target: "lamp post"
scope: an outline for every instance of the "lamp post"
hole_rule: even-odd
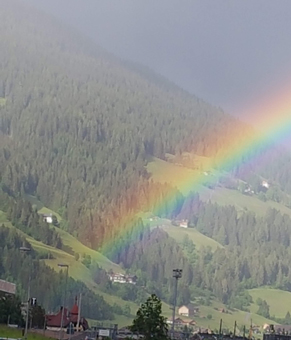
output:
[[[176,303],[177,297],[178,279],[180,279],[182,276],[182,269],[174,269],[173,272],[173,276],[175,279],[175,283],[174,300],[173,312],[172,329],[172,338],[174,338],[175,320],[175,315]]]
[[[58,264],[58,266],[62,268],[66,268],[66,272],[65,287],[64,298],[62,311],[61,316],[61,322],[59,335],[59,339],[61,340],[62,338],[63,319],[64,317],[64,310],[66,302],[66,295],[67,287],[68,273],[69,265],[60,263],[62,264]]]
[[[28,327],[28,322],[29,310],[30,294],[31,276],[31,262],[30,260],[29,269],[29,273],[27,293],[27,301],[26,316],[25,329],[24,338],[25,340],[27,339]],[[26,254],[30,253],[31,249],[26,247],[19,247],[20,251],[27,253]]]

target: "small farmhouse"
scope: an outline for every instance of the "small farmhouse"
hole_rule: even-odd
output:
[[[42,217],[43,217],[43,221],[47,223],[52,224],[53,222],[53,215],[51,214],[43,214]]]
[[[179,226],[183,228],[188,228],[188,220],[183,220],[179,222]]]
[[[179,315],[189,317],[196,315],[199,313],[199,308],[194,306],[195,305],[190,304],[186,306],[185,305],[181,306],[178,311]]]
[[[266,181],[262,181],[261,185],[263,185],[261,186],[267,189],[269,189],[270,186],[268,182]]]
[[[172,225],[184,228],[188,228],[188,220],[184,219],[182,220],[174,220],[172,221]]]

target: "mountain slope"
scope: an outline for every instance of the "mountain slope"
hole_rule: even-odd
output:
[[[81,274],[84,281],[92,290],[96,288],[88,270],[80,263],[76,264],[72,253],[89,255],[105,269],[119,270],[118,264],[138,275],[142,286],[158,293],[168,304],[173,302],[172,265],[183,267],[183,274],[179,291],[179,303],[183,304],[195,300],[198,288],[204,290],[203,297],[215,296],[225,303],[234,306],[238,297],[240,309],[247,309],[251,303],[246,289],[268,284],[277,284],[280,288],[289,289],[286,280],[291,274],[286,264],[290,258],[288,218],[272,210],[268,220],[263,209],[271,205],[254,197],[231,195],[226,183],[218,182],[214,190],[201,183],[200,188],[226,207],[211,204],[209,197],[204,197],[201,203],[189,187],[180,193],[179,181],[186,173],[195,176],[209,166],[220,175],[226,175],[238,182],[254,186],[265,178],[276,188],[270,196],[279,206],[291,191],[290,156],[278,148],[267,148],[263,144],[240,159],[229,174],[216,162],[230,144],[238,147],[255,133],[253,129],[206,103],[168,83],[120,61],[63,27],[58,23],[17,0],[1,0],[0,23],[0,174],[1,188],[9,197],[12,206],[6,208],[11,216],[11,222],[19,229],[33,232],[31,218],[37,219],[34,209],[21,200],[37,196],[33,203],[43,202],[44,207],[56,212],[65,223],[58,232],[41,223],[33,225],[61,237],[63,248],[51,249],[51,245],[44,246],[34,239],[30,241],[40,250],[48,249],[55,254],[55,259],[45,259],[46,263],[55,269],[59,259],[64,259],[73,265],[72,274],[77,278]],[[212,245],[212,249],[184,249],[161,229],[150,230],[142,221],[143,212],[168,219],[187,218],[203,235],[188,230],[188,246],[198,236]],[[250,157],[263,152],[271,164],[264,170],[248,161]],[[126,294],[126,290],[110,286],[103,296],[114,301],[113,293]],[[263,217],[255,216],[245,209],[256,210],[255,204],[261,210]],[[250,256],[256,246],[260,247],[256,259]],[[192,164],[185,164],[184,154],[191,156]],[[269,258],[274,267],[268,264],[265,258]],[[170,154],[173,163],[167,162]],[[102,255],[92,249],[102,250]],[[261,197],[267,200],[267,193]]]
[[[229,117],[221,111],[174,87],[160,87],[157,82],[152,82],[102,51],[68,32],[54,21],[15,0],[9,1],[1,0],[5,4],[1,11],[1,70],[0,95],[3,103],[0,109],[1,144],[4,149],[1,155],[1,167],[2,183],[14,191],[38,195],[45,204],[55,210],[61,209],[70,223],[70,231],[77,230],[80,239],[92,246],[101,246],[103,238],[113,238],[113,226],[133,205],[126,198],[141,179],[146,180],[147,174],[144,168],[148,154],[163,158],[166,152],[194,151],[202,155],[213,155],[234,136],[245,136],[250,131],[248,127]]]

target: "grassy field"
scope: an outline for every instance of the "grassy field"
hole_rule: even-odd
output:
[[[151,174],[153,179],[158,182],[165,183],[170,183],[174,186],[178,188],[183,194],[188,194],[193,188],[187,184],[194,182],[192,180],[198,177],[201,176],[201,171],[191,169],[176,165],[172,163],[167,162],[157,158],[153,158],[147,165],[147,171]],[[195,186],[195,191],[200,191],[204,188],[198,181]]]
[[[1,325],[0,323],[0,338],[10,338],[21,339],[22,337],[22,330],[20,329],[16,329],[8,327],[5,325]],[[28,335],[28,339],[31,340],[47,340],[48,338],[38,334],[33,333],[29,333]]]
[[[222,205],[234,205],[238,211],[243,211],[247,209],[261,215],[265,214],[268,208],[274,208],[291,217],[291,209],[288,208],[281,204],[271,201],[264,202],[260,200],[255,196],[242,195],[239,191],[218,187],[213,190],[201,184],[204,181],[211,180],[211,176],[215,175],[219,178],[219,173],[212,170],[212,175],[203,177],[203,173],[198,170],[194,170],[155,158],[154,158],[147,164],[147,169],[151,174],[154,181],[165,183],[165,182],[170,183],[178,188],[183,194],[188,194],[191,190],[199,193],[201,200],[205,201],[212,200],[210,201]]]
[[[174,238],[178,243],[182,243],[186,234],[193,242],[199,251],[202,246],[206,247],[210,247],[214,251],[218,248],[224,247],[216,241],[204,235],[195,229],[183,228],[173,226],[170,220],[164,218],[160,218],[156,216],[152,216],[148,213],[146,214],[140,214],[140,216],[143,220],[145,224],[149,225],[150,228],[154,228],[158,227],[163,229],[168,233],[170,237]]]
[[[284,318],[288,310],[291,314],[291,293],[289,292],[276,289],[264,288],[259,288],[257,289],[253,289],[248,291],[252,297],[254,302],[251,306],[251,311],[256,312],[259,308],[257,304],[256,305],[256,300],[259,298],[266,301],[270,307],[270,315],[273,315],[279,318]]]
[[[63,244],[69,248],[71,248],[74,252],[79,254],[81,258],[84,254],[92,256],[91,257],[92,262],[95,262],[104,269],[107,270],[111,269],[116,272],[124,272],[119,265],[116,264],[111,261],[106,257],[99,252],[92,249],[86,246],[79,241],[74,237],[67,232],[62,230],[58,228],[55,228],[55,229],[61,237]]]
[[[221,244],[214,240],[204,235],[197,230],[195,229],[183,228],[177,227],[170,225],[169,225],[161,227],[169,234],[169,236],[175,239],[178,243],[182,243],[184,239],[185,236],[188,235],[189,239],[192,240],[198,251],[202,246],[205,247],[210,247],[214,252],[217,248],[221,248],[223,247]]]
[[[253,325],[263,326],[266,323],[274,323],[274,321],[265,318],[254,313],[248,313],[240,310],[230,311],[227,313],[222,313],[216,309],[224,308],[228,309],[224,305],[214,300],[212,306],[200,306],[200,318],[195,318],[199,325],[213,329],[218,329],[221,318],[223,322],[223,327],[233,329],[235,320],[239,329],[243,329],[243,325],[249,328],[251,321]],[[212,316],[211,320],[208,320],[207,315],[211,315]]]

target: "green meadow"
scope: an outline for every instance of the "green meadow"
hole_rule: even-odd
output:
[[[228,310],[226,306],[219,302],[217,300],[212,301],[212,306],[200,306],[200,318],[194,318],[198,323],[199,325],[213,329],[219,329],[219,325],[221,318],[223,323],[223,328],[233,329],[235,322],[236,322],[239,329],[243,330],[244,325],[248,329],[251,323],[258,326],[262,327],[266,323],[274,323],[274,321],[265,318],[255,313],[250,312],[250,313],[244,311],[238,310]],[[222,313],[218,310],[221,309],[224,308],[228,313]],[[211,314],[211,318],[210,320],[206,317]]]
[[[22,330],[20,329],[16,329],[8,327],[5,325],[0,325],[0,338],[8,338],[21,339],[22,337]],[[48,338],[44,336],[34,333],[28,333],[28,339],[31,340],[47,340]]]
[[[221,244],[214,240],[204,235],[197,230],[196,229],[184,228],[169,225],[165,226],[162,226],[163,230],[164,230],[168,233],[170,237],[174,238],[178,243],[182,243],[186,235],[188,236],[190,240],[192,240],[198,250],[202,247],[210,247],[214,252],[217,248],[221,248],[223,247]]]
[[[284,318],[288,310],[291,314],[291,293],[286,291],[279,290],[266,287],[267,288],[261,288],[253,289],[248,291],[251,296],[252,296],[253,302],[250,309],[255,314],[259,308],[255,301],[259,298],[266,301],[270,308],[270,315],[274,315],[278,318]]]
[[[154,181],[165,183],[169,183],[178,188],[182,193],[186,195],[191,191],[195,191],[199,193],[201,200],[206,201],[212,200],[210,201],[221,205],[234,205],[238,211],[243,211],[247,209],[261,215],[265,214],[269,208],[274,208],[280,211],[284,214],[291,216],[291,209],[290,209],[283,205],[272,201],[263,202],[255,196],[243,195],[237,190],[232,190],[221,187],[217,187],[213,190],[201,184],[196,185],[195,188],[191,188],[191,186],[187,186],[187,180],[192,180],[196,177],[202,178],[202,171],[188,168],[156,158],[151,158],[150,162],[147,165],[147,169]],[[219,172],[215,172],[215,178],[220,176]],[[205,181],[213,175],[209,174],[208,176],[205,176]],[[214,175],[213,169],[210,169]]]

